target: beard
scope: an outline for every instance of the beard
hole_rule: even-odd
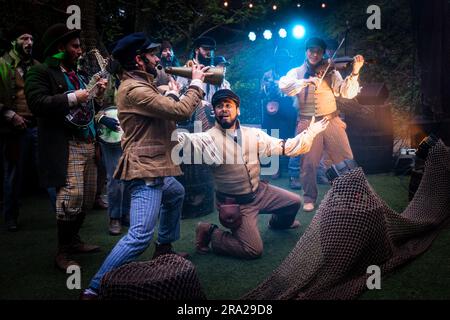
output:
[[[67,67],[72,70],[77,70],[78,64],[79,59],[77,58],[70,58],[66,51],[64,54],[63,65]]]
[[[212,59],[210,58],[206,58],[201,55],[198,56],[199,63],[205,66],[207,66],[211,65],[212,61]]]
[[[28,59],[29,58],[31,57],[32,53],[32,49],[30,48],[29,52],[26,52],[23,47],[23,46],[16,43],[14,47],[15,51],[21,56]]]
[[[228,121],[221,118],[217,116],[215,116],[215,119],[220,126],[224,129],[229,129],[236,123],[237,119],[237,117]]]
[[[152,75],[153,75],[154,78],[157,78],[158,74],[158,73],[155,67],[149,64],[146,64],[145,69],[146,72]]]

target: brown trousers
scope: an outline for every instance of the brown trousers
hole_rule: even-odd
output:
[[[300,176],[302,185],[304,190],[304,199],[305,203],[315,203],[318,195],[318,191],[316,178],[318,165],[325,150],[334,165],[346,159],[353,159],[353,155],[345,129],[346,129],[346,124],[338,117],[334,117],[330,121],[326,130],[316,136],[311,147],[310,151],[302,156],[301,168],[301,172]],[[297,125],[297,134],[306,129],[310,125],[310,120],[300,118]]]
[[[258,227],[258,214],[273,214],[270,222],[270,226],[275,229],[285,229],[291,226],[301,205],[301,197],[298,195],[283,189],[268,184],[261,181],[254,201],[248,204],[240,205],[242,217],[242,223],[239,228],[230,232],[219,229],[216,229],[212,235],[211,241],[213,252],[221,254],[230,255],[235,257],[251,259],[261,256],[263,249],[263,244]]]
[[[68,166],[65,186],[60,188],[57,192],[56,205],[56,216],[57,220],[68,221],[74,221],[81,212],[85,213],[92,208],[96,193],[97,175],[97,169],[95,163],[95,145],[91,143],[69,141],[69,153]]]

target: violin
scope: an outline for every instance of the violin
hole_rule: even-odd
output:
[[[344,70],[353,66],[354,61],[353,57],[344,56],[344,57],[335,58],[331,59],[324,59],[315,66],[314,67],[315,76],[319,78],[324,78],[330,72],[334,70]],[[373,64],[376,62],[371,59],[363,61],[367,64]]]
[[[354,61],[354,57],[339,57],[341,58],[328,59],[324,59],[315,66],[314,67],[315,77],[321,78],[325,77],[328,73],[334,70],[343,70],[348,68],[352,66]]]

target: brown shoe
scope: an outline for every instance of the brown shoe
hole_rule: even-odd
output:
[[[171,254],[175,254],[183,258],[188,258],[189,254],[185,252],[175,252],[172,247],[171,243],[163,244],[159,244],[155,243],[155,250],[152,259],[154,259],[162,255]]]
[[[196,230],[196,240],[195,244],[197,253],[201,254],[205,254],[209,252],[210,251],[209,244],[211,240],[211,237],[212,233],[217,226],[216,226],[212,224],[203,222],[199,222],[197,225]]]
[[[72,245],[68,249],[70,253],[92,253],[100,251],[100,246],[87,244],[80,240],[79,236],[76,236],[74,241]]]
[[[64,249],[60,249],[56,255],[55,260],[55,264],[57,268],[64,272],[66,272],[69,267],[72,266],[77,266],[81,268],[78,262],[77,262],[73,260],[68,257],[68,253]]]
[[[119,219],[110,219],[109,228],[109,234],[114,236],[119,235],[122,233],[121,230],[121,223]]]

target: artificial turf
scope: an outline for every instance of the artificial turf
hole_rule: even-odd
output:
[[[1,229],[0,234],[0,299],[77,299],[81,290],[68,290],[66,286],[67,275],[54,268],[53,260],[55,252],[56,236],[55,220],[47,198],[43,195],[34,195],[24,198],[21,213],[21,230],[14,234]],[[262,258],[255,260],[241,260],[229,257],[213,255],[197,255],[194,250],[195,225],[198,221],[203,220],[219,223],[216,212],[199,218],[181,220],[181,239],[174,244],[175,250],[188,252],[191,260],[196,267],[201,284],[208,299],[237,299],[266,278],[289,253],[306,229],[314,214],[300,211],[297,216],[302,225],[298,230],[274,231],[267,228],[269,215],[261,215],[259,221],[260,230],[264,245],[264,252]],[[446,229],[440,233],[430,249],[418,258],[388,276],[382,278],[382,290],[365,291],[359,299],[450,299],[450,254],[448,248],[450,244],[450,230]],[[89,281],[114,245],[121,238],[108,235],[107,230],[108,218],[105,210],[89,212],[80,236],[87,242],[101,245],[103,251],[93,254],[75,256],[82,266],[82,288],[88,285]],[[407,205],[408,177],[398,177],[388,174],[368,175],[369,181],[376,191],[393,209],[401,212]],[[150,259],[154,249],[153,244],[140,256],[140,260]],[[270,183],[286,188],[288,184],[287,179],[279,179]],[[319,187],[321,199],[329,187],[323,185]]]

